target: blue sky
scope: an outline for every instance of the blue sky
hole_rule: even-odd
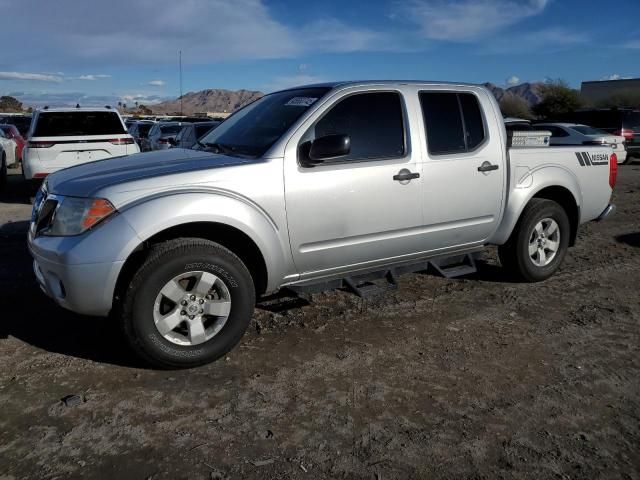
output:
[[[578,88],[581,81],[623,77],[640,77],[640,0],[621,0],[608,4],[595,0],[374,0],[305,2],[288,0],[55,0],[0,0],[3,21],[0,36],[4,48],[0,60],[0,94],[14,94],[28,103],[40,105],[62,103],[98,104],[119,101],[149,103],[178,96],[179,88],[177,61],[179,49],[183,51],[183,91],[188,92],[207,88],[250,89],[268,91],[299,84],[346,79],[421,79],[495,83],[501,86],[561,77]]]

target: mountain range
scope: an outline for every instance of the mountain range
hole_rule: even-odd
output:
[[[263,96],[263,92],[244,90],[235,91],[220,89],[207,89],[202,91],[190,92],[182,96],[182,112],[186,115],[205,112],[230,113]],[[485,83],[484,86],[488,88],[499,101],[506,95],[510,94],[524,98],[531,106],[541,102],[540,87],[543,83],[525,83],[507,88],[503,88],[491,83]],[[155,114],[175,114],[181,111],[180,97],[174,100],[167,101],[150,106]]]

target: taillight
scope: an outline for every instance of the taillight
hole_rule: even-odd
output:
[[[41,179],[47,177],[48,175],[48,173],[35,173],[33,176],[33,178]]]
[[[134,142],[133,138],[117,138],[108,140],[111,143],[115,145],[126,145],[133,144]]]
[[[49,148],[55,145],[55,142],[39,141],[29,141],[27,145],[31,148]]]
[[[634,138],[634,131],[630,129],[629,129],[621,128],[623,129],[614,132],[614,135],[622,136],[628,141],[632,141]]]
[[[618,167],[617,156],[615,153],[610,156],[610,161],[609,165],[610,169],[609,176],[609,184],[612,189],[613,189],[616,183],[617,177]]]

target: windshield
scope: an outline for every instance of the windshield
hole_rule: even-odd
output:
[[[623,128],[630,129],[636,132],[640,131],[640,111],[630,111],[624,113],[623,118],[623,124],[624,122]]]
[[[261,157],[314,103],[328,92],[331,88],[304,88],[279,92],[265,96],[235,113],[216,128],[200,139],[203,148],[215,144],[223,147],[226,152],[255,157]]]
[[[175,124],[177,125],[162,125],[160,126],[160,130],[162,135],[170,135],[179,133],[182,129],[184,125]]]
[[[581,126],[575,126],[569,127],[573,130],[584,135],[608,135],[608,133],[602,130],[587,126],[579,125]]]

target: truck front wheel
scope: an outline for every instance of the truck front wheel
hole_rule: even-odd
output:
[[[518,279],[529,282],[537,282],[547,279],[555,273],[562,263],[566,254],[569,242],[570,232],[570,223],[566,212],[559,204],[551,200],[533,198],[525,208],[509,239],[505,245],[499,247],[499,256],[502,266]]]
[[[250,322],[255,302],[255,291],[250,273],[240,259],[229,250],[218,244],[204,239],[189,238],[168,241],[153,247],[146,260],[135,274],[122,299],[121,318],[124,334],[134,351],[145,361],[159,368],[188,368],[214,361],[228,352],[239,342]]]

